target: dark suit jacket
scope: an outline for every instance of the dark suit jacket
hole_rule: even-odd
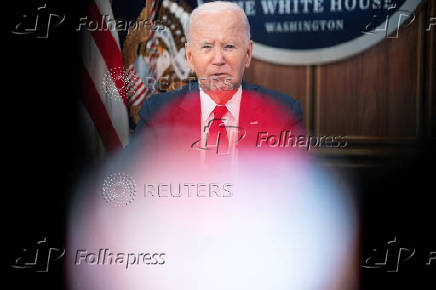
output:
[[[198,83],[193,82],[176,91],[154,95],[143,103],[139,114],[140,120],[135,131],[135,138],[146,139],[147,146],[153,144],[158,148],[192,150],[191,145],[200,138],[201,130],[201,107]],[[242,82],[242,95],[240,107],[239,126],[243,131],[245,135],[238,144],[238,148],[255,149],[259,132],[265,132],[269,135],[279,135],[281,130],[291,130],[293,134],[304,134],[303,123],[303,114],[299,102],[290,96],[258,86]]]

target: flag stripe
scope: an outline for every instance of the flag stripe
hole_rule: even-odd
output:
[[[102,29],[98,29],[90,31],[105,62],[108,68],[117,69],[123,69],[122,59],[121,52],[119,46],[109,30],[108,27],[104,21],[102,21],[103,18],[95,2],[90,3],[89,11],[90,21],[95,21],[98,23],[103,22],[102,25],[103,25]],[[125,93],[124,86],[119,84],[113,77],[114,83],[118,90],[120,95],[123,99],[123,103],[127,106],[126,96]]]
[[[102,14],[103,15],[107,15],[109,16],[111,20],[115,20],[112,11],[112,6],[111,4],[112,0],[94,0],[98,8],[98,9]],[[115,29],[111,29],[110,31],[114,40],[120,50],[120,43],[119,39],[118,32],[115,27]]]
[[[90,76],[84,66],[82,71],[83,77],[83,87],[84,91],[82,95],[82,100],[86,109],[88,112],[96,128],[105,147],[108,152],[113,152],[118,149],[122,148],[121,142],[112,124],[112,122],[106,110],[105,106],[101,100],[98,92]]]
[[[146,91],[146,88],[144,84],[136,72],[133,65],[130,65],[127,71],[126,83],[126,95],[128,102],[129,106],[133,103],[136,105],[144,100],[146,96],[149,92],[149,90]]]
[[[110,87],[114,87],[113,80],[111,78],[104,80],[108,83],[103,84],[103,80],[105,79],[105,75],[108,71],[108,68],[91,34],[87,30],[83,34],[87,49],[83,53],[84,65],[90,77],[93,82],[101,101],[104,105],[107,113],[110,117],[118,135],[122,142],[123,146],[127,145],[128,139],[128,114],[126,106],[121,102],[119,94],[115,91],[113,96],[108,95],[104,88]]]
[[[133,102],[134,102],[140,97],[145,96],[145,87],[146,86],[142,87],[140,91],[139,91],[133,96],[132,101]]]
[[[151,95],[152,90],[149,88],[142,94],[138,95],[135,99],[135,100],[132,101],[134,106],[140,105],[147,97],[147,96]]]
[[[103,152],[110,153],[122,148],[127,145],[129,137],[128,116],[127,103],[125,89],[125,77],[118,35],[115,29],[115,22],[112,11],[110,0],[94,0],[89,3],[87,14],[88,21],[97,24],[97,28],[82,30],[83,42],[82,60],[83,88],[82,100],[83,108],[88,113],[84,114],[84,121],[88,124],[84,130],[92,134],[87,134],[88,146],[100,161]]]

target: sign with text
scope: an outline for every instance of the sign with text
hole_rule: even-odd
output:
[[[399,37],[395,32],[401,24],[410,25],[415,19],[414,10],[421,1],[417,0],[242,0],[234,1],[243,8],[249,20],[251,27],[251,38],[255,42],[253,56],[255,58],[279,64],[290,64],[299,65],[327,63],[345,58],[363,51],[387,37]]]

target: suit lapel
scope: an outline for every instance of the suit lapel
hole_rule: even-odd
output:
[[[184,138],[188,138],[190,142],[194,142],[195,140],[199,138],[201,130],[201,108],[200,97],[197,83],[192,85],[191,89],[187,89],[181,96],[175,107],[175,110],[171,117],[172,121],[172,127],[182,134],[180,137]]]
[[[261,105],[257,101],[250,97],[251,94],[257,94],[257,87],[243,82],[242,85],[242,95],[240,108],[239,127],[246,129],[246,130],[255,128],[261,125],[261,120],[256,117],[260,117],[263,109]]]

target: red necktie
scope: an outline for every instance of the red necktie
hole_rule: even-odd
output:
[[[209,132],[207,141],[208,145],[216,145],[217,147],[216,153],[226,153],[228,149],[229,143],[227,132],[225,125],[223,121],[223,116],[229,111],[225,105],[221,106],[217,105],[213,111],[214,116],[209,128]]]

